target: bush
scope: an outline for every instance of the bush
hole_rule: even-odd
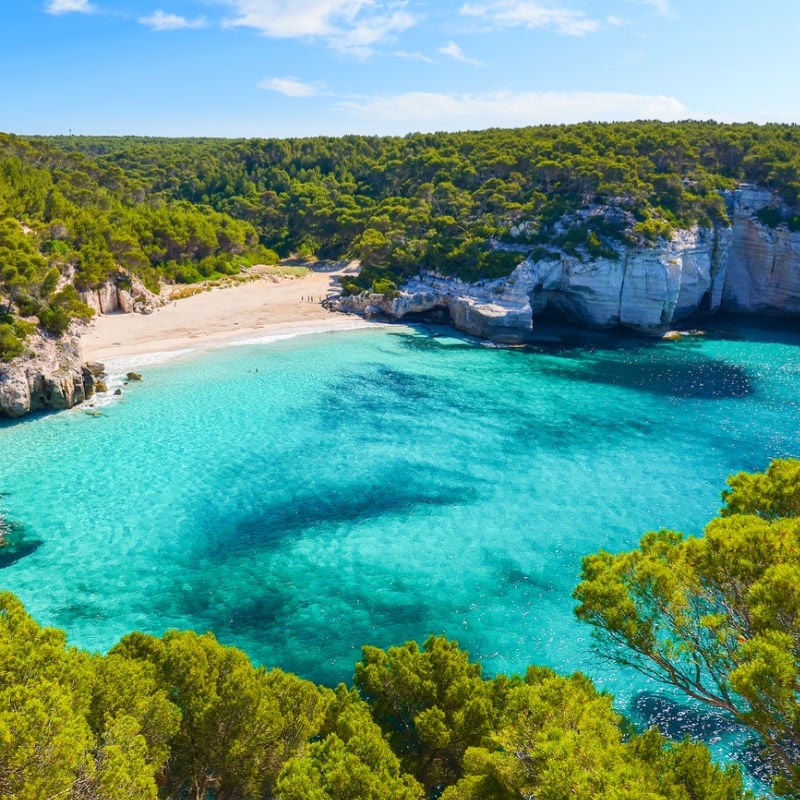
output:
[[[388,278],[384,277],[373,282],[372,287],[373,292],[382,294],[386,298],[390,298],[399,296],[396,284]]]
[[[29,295],[21,293],[16,297],[16,305],[21,316],[34,316],[38,314],[41,308],[40,301]]]
[[[24,349],[23,341],[19,338],[10,324],[6,323],[0,323],[0,361],[8,361],[14,359],[23,353]]]
[[[60,307],[49,306],[40,313],[40,320],[43,327],[51,333],[57,336],[61,336],[65,334],[69,328],[72,318],[67,309]]]
[[[26,337],[35,333],[37,329],[37,323],[21,319],[11,320],[11,322],[14,332],[18,338],[24,340]]]
[[[633,230],[643,241],[654,244],[660,238],[670,240],[673,234],[673,227],[666,221],[661,219],[652,218],[636,223]]]
[[[342,295],[347,296],[356,295],[361,293],[365,290],[352,280],[346,280],[342,285]]]
[[[81,301],[77,291],[74,286],[68,285],[53,297],[49,306],[41,311],[39,315],[41,324],[49,331],[55,335],[60,336],[66,333],[73,319],[89,320],[94,314],[94,310]]]

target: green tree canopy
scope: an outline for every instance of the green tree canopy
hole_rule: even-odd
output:
[[[421,650],[415,642],[385,650],[364,646],[362,660],[356,665],[355,684],[372,708],[373,717],[387,735],[394,751],[398,754],[405,769],[416,777],[428,790],[450,783],[461,774],[461,762],[467,747],[480,744],[493,728],[506,680],[486,681],[482,679],[480,665],[469,661],[468,654],[452,642],[442,637],[429,637]]]
[[[616,555],[602,551],[583,560],[582,581],[575,591],[578,617],[594,626],[599,649],[620,663],[633,668],[700,701],[727,712],[758,735],[775,776],[775,790],[788,796],[800,796],[800,518],[796,517],[800,485],[800,461],[774,461],[764,474],[750,476],[740,473],[729,480],[731,488],[722,495],[728,506],[707,526],[703,537],[693,538],[668,530],[645,534],[637,550]]]
[[[317,733],[322,722],[327,698],[316,686],[291,675],[254,667],[242,651],[220,645],[211,634],[170,631],[161,639],[136,633],[127,636],[111,651],[113,655],[155,666],[157,684],[165,690],[180,712],[180,725],[169,743],[171,755],[164,777],[164,783],[170,792],[194,800],[260,800],[272,787],[286,759],[302,751],[308,739]]]

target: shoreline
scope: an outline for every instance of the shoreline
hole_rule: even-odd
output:
[[[80,337],[83,361],[103,363],[109,373],[117,364],[132,368],[138,365],[161,363],[218,347],[267,342],[301,335],[358,329],[376,325],[357,316],[328,311],[320,304],[325,298],[339,293],[338,277],[357,268],[348,264],[310,264],[311,274],[302,278],[262,276],[257,279],[236,285],[211,288],[191,296],[168,302],[150,314],[118,313],[96,316]]]

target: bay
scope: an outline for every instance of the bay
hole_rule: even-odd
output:
[[[668,527],[696,535],[717,511],[727,475],[740,470],[762,470],[772,458],[800,455],[800,333],[790,325],[728,318],[701,335],[668,341],[559,331],[559,341],[523,348],[493,348],[437,327],[385,327],[218,349],[176,362],[141,366],[144,381],[127,385],[118,403],[33,418],[1,427],[0,511],[22,534],[25,554],[0,569],[0,586],[18,594],[38,622],[63,628],[78,646],[103,651],[132,629],[158,634],[170,628],[212,631],[222,642],[242,647],[258,664],[277,665],[328,685],[350,680],[362,644],[387,646],[440,633],[456,639],[492,674],[543,664],[567,673],[580,669],[616,695],[620,709],[644,716],[691,714],[642,680],[603,663],[592,653],[590,631],[573,619],[571,592],[577,583],[582,555],[632,548],[646,530]]]

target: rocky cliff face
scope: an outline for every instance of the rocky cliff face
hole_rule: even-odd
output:
[[[78,404],[95,394],[97,371],[83,363],[78,337],[73,335],[55,339],[36,334],[26,341],[28,354],[7,363],[0,362],[0,417],[20,417],[32,411],[66,409]],[[150,313],[165,300],[147,289],[138,278],[121,271],[116,279],[96,289],[80,293],[81,299],[98,313]],[[67,275],[68,280],[75,276]]]
[[[147,289],[139,278],[126,272],[120,272],[116,279],[105,283],[97,289],[87,290],[80,293],[81,300],[98,313],[107,314],[116,312],[129,313],[142,313],[149,314],[157,307],[164,304],[165,299]]]
[[[732,226],[727,258],[727,266],[721,301],[722,308],[734,312],[769,314],[800,314],[800,232],[792,232],[784,225],[772,228],[761,223],[756,215],[759,210],[771,204],[772,196],[762,190],[746,189],[731,193]]]
[[[0,416],[19,417],[31,411],[69,408],[85,400],[95,393],[95,378],[89,367],[83,364],[78,339],[69,336],[58,339],[51,339],[36,335],[29,338],[26,344],[30,349],[31,353],[8,363],[0,363]]]
[[[556,260],[523,260],[509,277],[476,285],[425,273],[408,283],[398,297],[369,294],[341,299],[340,308],[367,316],[381,314],[394,319],[439,308],[446,309],[455,327],[471,334],[501,342],[521,342],[531,333],[535,316],[549,309],[574,322],[594,328],[621,326],[648,333],[665,332],[673,323],[701,310],[764,314],[800,314],[800,233],[790,233],[786,227],[770,228],[759,221],[755,213],[774,202],[771,192],[746,188],[729,193],[731,228],[681,230],[669,241],[652,248],[621,249],[618,258],[583,260],[562,253]]]

